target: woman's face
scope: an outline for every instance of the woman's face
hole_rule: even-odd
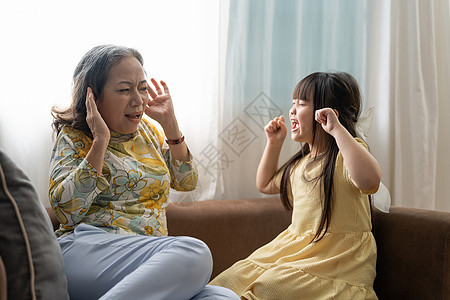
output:
[[[313,132],[314,112],[313,102],[300,99],[293,99],[292,107],[289,112],[290,119],[291,123],[291,136],[292,140],[299,142],[305,142],[311,145],[313,138]]]
[[[138,60],[133,56],[129,56],[124,58],[116,65],[112,67],[102,93],[96,103],[100,113],[110,130],[123,134],[129,134],[135,132],[144,113],[144,110],[148,103],[149,97],[147,90],[147,83],[142,66]]]

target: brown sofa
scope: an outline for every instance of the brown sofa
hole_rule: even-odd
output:
[[[374,233],[378,248],[377,275],[374,286],[379,299],[450,299],[450,213],[399,207],[391,207],[390,213],[386,214],[377,210],[374,211]],[[246,257],[256,249],[271,240],[290,224],[290,214],[285,211],[278,197],[254,199],[198,202],[191,205],[181,205],[171,204],[168,209],[169,234],[174,235],[186,235],[200,238],[208,244],[213,255],[214,267],[212,278],[238,260]]]
[[[374,210],[374,232],[378,247],[377,276],[375,282],[375,291],[380,299],[450,299],[450,213],[399,207],[391,207],[390,214]],[[289,225],[291,216],[283,208],[278,197],[236,200],[215,200],[183,204],[170,204],[167,213],[170,235],[184,235],[196,237],[204,241],[210,247],[214,261],[213,278],[236,261],[247,256],[256,249],[271,240]]]

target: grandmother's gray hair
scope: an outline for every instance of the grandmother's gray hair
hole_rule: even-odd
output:
[[[110,45],[101,45],[93,48],[84,55],[78,64],[73,74],[72,89],[72,102],[69,108],[65,109],[58,109],[55,105],[52,109],[52,113],[54,120],[52,125],[57,135],[64,125],[69,125],[76,129],[81,130],[91,135],[90,129],[86,121],[86,105],[87,87],[91,88],[96,99],[102,96],[103,90],[112,67],[118,64],[125,57],[133,56],[139,61],[142,66],[144,64],[142,55],[135,49],[122,46]]]

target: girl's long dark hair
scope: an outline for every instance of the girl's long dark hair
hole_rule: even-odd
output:
[[[339,121],[353,137],[357,137],[355,126],[360,113],[361,94],[357,82],[350,74],[342,72],[330,73],[317,72],[309,75],[299,82],[296,87],[293,94],[293,99],[300,99],[308,102],[312,101],[314,109],[313,114],[319,109],[327,107],[338,110],[339,115]],[[306,181],[314,181],[323,188],[323,199],[322,213],[319,225],[312,242],[319,241],[327,232],[331,219],[333,203],[333,185],[334,173],[337,156],[339,149],[334,138],[322,130],[319,123],[313,121],[313,138],[312,145],[320,143],[322,152],[306,165],[306,169],[317,163],[321,163],[323,167],[319,175],[315,178],[306,178],[304,173],[302,179]],[[309,144],[305,144],[298,152],[279,169],[283,171],[281,181],[280,190],[281,200],[284,207],[288,210],[292,210],[292,204],[288,194],[291,174],[302,158],[310,153]]]

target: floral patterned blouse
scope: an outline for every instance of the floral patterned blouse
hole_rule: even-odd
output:
[[[101,228],[107,232],[134,235],[144,235],[163,236],[168,235],[166,217],[166,211],[170,187],[183,192],[195,189],[198,177],[197,169],[190,153],[190,162],[179,161],[171,157],[168,147],[164,142],[164,135],[152,124],[146,120],[142,120],[136,132],[128,135],[122,135],[111,131],[111,139],[106,152],[101,176],[85,158],[92,144],[92,139],[83,132],[68,126],[63,127],[57,137],[50,162],[50,177],[49,196],[52,208],[61,224],[56,233],[58,237],[72,232],[78,224],[85,223]]]

